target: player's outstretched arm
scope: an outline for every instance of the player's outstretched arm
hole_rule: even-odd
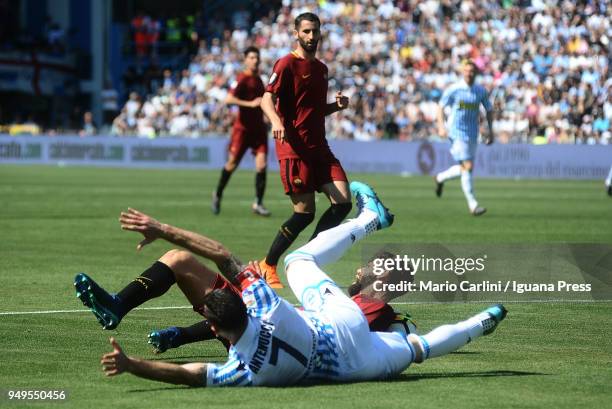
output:
[[[492,110],[490,110],[486,112],[486,116],[488,127],[488,133],[484,140],[485,144],[488,145],[492,144],[494,140],[493,125],[493,114]]]
[[[152,217],[145,214],[135,209],[128,208],[127,212],[122,212],[119,219],[122,230],[134,231],[142,234],[145,238],[137,245],[137,250],[159,238],[163,239],[169,242],[182,247],[196,254],[215,262],[222,274],[232,281],[235,276],[244,269],[242,263],[224,246],[219,242],[200,234],[179,228],[168,224],[162,223]]]
[[[437,117],[437,122],[438,132],[439,136],[443,138],[447,136],[447,130],[445,125],[444,110],[444,106],[440,105],[438,106]]]
[[[335,98],[335,102],[329,103],[326,106],[325,114],[326,116],[347,108],[349,103],[349,98],[343,95],[341,91],[337,91]]]
[[[250,108],[255,108],[259,107],[262,99],[261,97],[258,97],[252,100],[245,100],[238,98],[230,93],[229,92],[224,102],[228,105],[235,105]]]
[[[128,356],[124,353],[122,349],[115,339],[111,337],[110,342],[113,348],[112,352],[103,355],[101,361],[103,371],[106,376],[115,376],[126,372],[142,378],[174,384],[181,384],[191,386],[206,386],[204,373],[205,375],[207,368],[206,363],[192,363],[183,365],[179,365],[165,362],[144,360]]]

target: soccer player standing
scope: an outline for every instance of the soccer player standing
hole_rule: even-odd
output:
[[[246,151],[250,148],[255,156],[256,173],[255,178],[255,191],[256,199],[252,206],[253,213],[263,216],[269,216],[270,212],[263,206],[263,197],[265,192],[267,156],[268,147],[267,142],[267,128],[263,118],[263,113],[260,107],[261,98],[264,92],[264,85],[259,75],[260,54],[258,48],[250,46],[244,51],[244,60],[245,70],[238,75],[230,90],[225,103],[239,106],[239,112],[234,123],[230,142],[228,159],[222,170],[217,187],[213,193],[211,209],[214,214],[219,214],[223,191],[233,173],[239,164]]]
[[[485,88],[475,83],[478,68],[472,61],[466,61],[462,68],[463,80],[449,87],[443,94],[441,98],[438,113],[438,131],[440,136],[449,138],[451,145],[450,152],[457,164],[435,176],[436,188],[436,196],[441,197],[444,182],[461,176],[462,189],[466,198],[470,212],[476,217],[486,212],[486,208],[479,206],[473,191],[473,165],[479,132],[480,104],[485,108],[488,127],[488,133],[484,141],[489,146],[493,141],[492,116],[492,108]],[[445,107],[451,107],[451,112],[447,131],[444,111]]]
[[[609,173],[605,181],[606,189],[608,195],[611,196],[612,196],[612,165],[609,172]]]
[[[311,238],[323,231],[336,226],[346,217],[352,207],[347,177],[340,163],[330,150],[325,135],[325,117],[347,107],[349,100],[338,91],[335,102],[327,103],[328,79],[328,68],[314,56],[321,36],[319,19],[314,13],[302,13],[294,20],[294,36],[298,43],[296,49],[276,62],[261,103],[262,110],[271,121],[273,136],[276,140],[276,150],[279,162],[281,179],[286,193],[291,199],[294,211],[291,217],[283,223],[266,256],[260,266],[272,288],[283,288],[276,273],[276,266],[280,257],[297,237],[314,219],[315,207],[315,191],[324,192],[332,204],[321,217]]]

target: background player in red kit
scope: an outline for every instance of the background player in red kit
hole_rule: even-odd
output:
[[[335,102],[327,103],[328,79],[328,70],[325,64],[315,58],[318,43],[321,37],[319,17],[312,13],[302,13],[295,19],[294,36],[298,43],[296,49],[276,62],[261,103],[262,110],[271,121],[273,135],[276,140],[276,150],[279,162],[281,179],[286,193],[293,203],[294,213],[282,226],[260,266],[269,285],[274,288],[283,288],[276,273],[276,266],[281,255],[297,237],[314,219],[315,208],[314,191],[324,192],[332,204],[321,217],[311,238],[315,237],[318,233],[336,226],[346,217],[352,207],[346,174],[341,165],[330,150],[325,135],[325,116],[346,108],[349,100],[338,91]]]
[[[248,47],[244,53],[244,60],[245,70],[238,75],[226,99],[226,104],[239,105],[239,112],[233,126],[229,149],[228,159],[223,169],[216,189],[213,193],[211,209],[214,214],[219,214],[223,191],[231,176],[239,164],[245,152],[250,148],[255,156],[256,175],[255,180],[255,191],[256,199],[252,206],[253,213],[263,216],[269,216],[270,212],[263,206],[263,196],[265,191],[267,155],[268,148],[267,141],[267,129],[260,106],[261,98],[264,92],[264,86],[258,71],[260,60],[259,50],[255,47]]]

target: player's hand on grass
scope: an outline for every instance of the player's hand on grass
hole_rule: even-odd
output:
[[[122,229],[141,233],[145,237],[137,246],[137,250],[141,250],[146,245],[154,241],[161,236],[162,227],[160,222],[153,218],[135,209],[129,208],[127,212],[121,212],[120,221]]]
[[[103,367],[103,371],[106,376],[115,376],[127,371],[128,371],[129,365],[130,360],[129,359],[122,350],[120,346],[115,339],[111,336],[110,341],[113,348],[113,352],[107,353],[102,356],[101,363]]]
[[[286,139],[286,131],[284,126],[281,122],[275,123],[273,121],[272,128],[272,134],[274,139],[278,139],[283,144]]]
[[[342,95],[342,91],[337,91],[335,99],[336,99],[336,103],[339,109],[342,110],[347,108],[349,103],[349,98],[346,96]]]

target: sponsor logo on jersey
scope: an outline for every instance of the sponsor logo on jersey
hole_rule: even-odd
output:
[[[459,103],[459,107],[460,109],[469,110],[478,110],[479,108],[479,104],[477,103],[469,103],[471,102],[460,101]]]

